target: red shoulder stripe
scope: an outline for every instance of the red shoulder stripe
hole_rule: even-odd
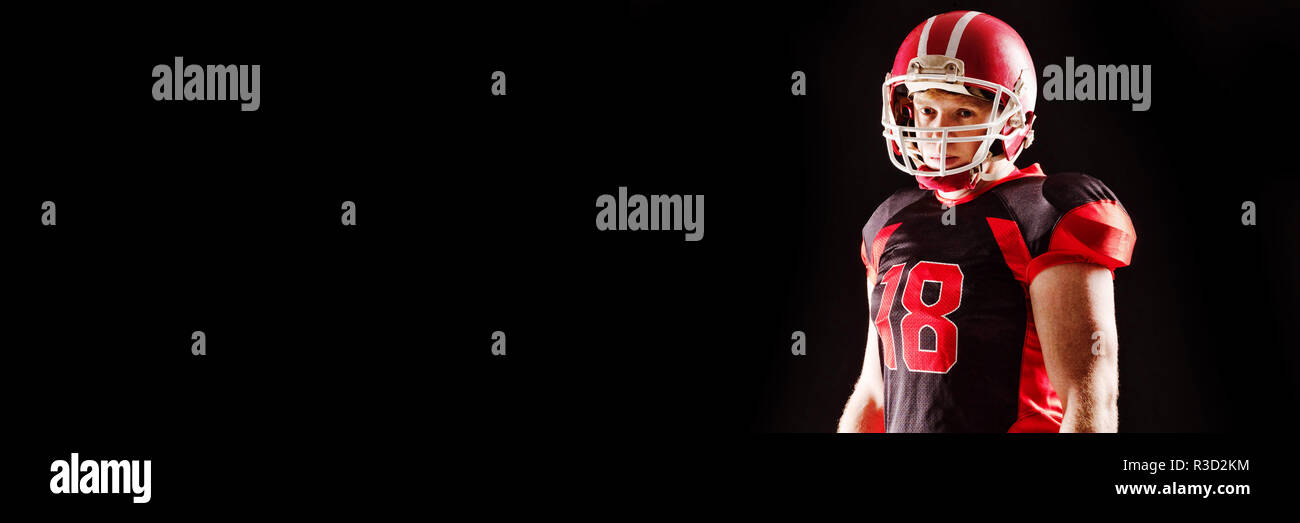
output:
[[[1071,210],[1062,216],[1053,230],[1047,251],[1032,260],[1028,270],[1028,278],[1030,282],[1046,268],[1065,263],[1085,262],[1104,266],[1112,270],[1129,264],[1136,239],[1136,234],[1129,216],[1115,200],[1103,200],[1088,203]]]
[[[864,260],[867,265],[869,281],[874,281],[876,276],[879,259],[889,239],[902,222],[900,222],[882,228],[877,234],[871,245],[870,258],[866,258],[865,243],[862,245]]]
[[[1030,264],[1029,251],[1016,221],[989,217],[987,221],[1009,269],[1016,279],[1021,283],[1025,298],[1027,315],[1025,335],[1022,345],[1018,395],[1017,421],[1008,428],[1008,432],[1059,432],[1060,422],[1063,417],[1063,408],[1047,374],[1040,341],[1038,337],[1031,304],[1028,298],[1028,268]]]

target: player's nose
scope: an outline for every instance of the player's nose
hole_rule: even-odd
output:
[[[939,128],[945,125],[939,121],[932,121],[923,127],[934,130],[927,130],[919,132],[921,136],[927,138],[937,138],[942,136],[942,132]]]

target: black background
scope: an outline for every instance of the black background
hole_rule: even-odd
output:
[[[1248,475],[1186,476],[1186,482],[1254,483],[1253,501],[1279,497],[1295,458],[1286,444],[1298,370],[1288,322],[1296,316],[1296,227],[1285,136],[1289,107],[1247,97],[1277,90],[1266,79],[1297,51],[1288,33],[1295,6],[986,3],[692,5],[674,1],[595,6],[442,6],[417,11],[380,7],[221,14],[179,10],[16,12],[5,34],[6,165],[0,212],[9,285],[0,379],[6,410],[5,502],[11,507],[119,509],[165,517],[267,506],[286,511],[441,509],[449,501],[481,509],[581,509],[604,491],[667,500],[683,496],[760,508],[781,499],[824,509],[814,498],[882,492],[888,496],[969,495],[1015,503],[1027,498],[1115,501],[1111,483],[1147,479],[1118,472],[1120,458],[1254,458]],[[866,310],[859,230],[879,201],[911,180],[888,165],[879,138],[879,83],[904,35],[928,16],[953,9],[980,9],[1018,29],[1041,71],[1046,64],[1151,64],[1152,110],[1132,113],[1127,102],[1039,101],[1038,140],[1017,163],[1098,176],[1122,198],[1139,233],[1132,266],[1117,271],[1116,294],[1121,345],[1121,432],[1160,433],[1058,439],[918,436],[865,441],[756,432],[831,432],[861,367]],[[685,243],[682,232],[602,232],[594,229],[595,199],[623,185],[633,194],[705,194],[705,240]],[[262,106],[242,113],[235,102],[155,102],[149,70],[178,56],[188,63],[261,64]],[[128,497],[49,494],[49,463],[75,452],[85,459],[153,459],[153,502],[132,506]],[[790,356],[791,331],[808,333],[808,356]],[[343,200],[357,202],[358,227],[339,225]],[[58,203],[58,226],[38,224],[44,200]],[[491,72],[506,71],[508,96],[490,96]],[[189,355],[193,330],[207,333],[208,356]],[[790,74],[807,73],[808,96],[790,96]],[[508,357],[489,354],[495,330],[507,332]],[[1239,223],[1244,200],[1257,203],[1258,226]]]

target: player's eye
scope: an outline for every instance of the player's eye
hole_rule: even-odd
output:
[[[975,114],[972,110],[968,109],[959,109],[956,114],[961,118],[965,119],[967,118],[971,118],[975,116]]]
[[[921,107],[920,110],[920,114],[927,116],[933,116],[936,112],[933,108],[929,107]]]

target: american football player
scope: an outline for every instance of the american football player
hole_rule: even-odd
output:
[[[866,269],[869,305],[868,340],[861,375],[838,423],[840,432],[1105,432],[1118,430],[1118,348],[1113,287],[1114,270],[1129,264],[1137,236],[1130,218],[1114,193],[1098,179],[1081,173],[1045,173],[1039,164],[1017,167],[1016,158],[1033,143],[1037,74],[1025,43],[1012,27],[991,15],[973,11],[956,11],[929,17],[905,38],[882,86],[882,125],[887,154],[894,166],[916,180],[881,203],[863,228],[860,255]]]

